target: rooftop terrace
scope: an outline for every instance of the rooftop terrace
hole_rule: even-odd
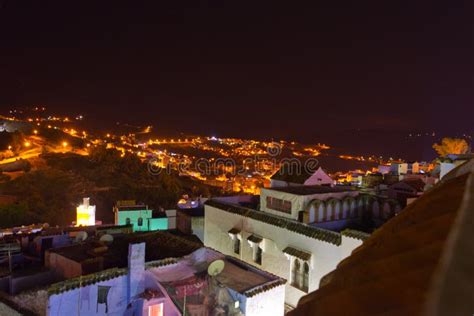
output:
[[[168,258],[185,256],[202,247],[201,243],[191,236],[181,236],[168,232],[160,231],[145,233],[137,233],[121,236],[115,239],[112,244],[106,245],[96,240],[87,241],[82,243],[64,247],[49,250],[50,252],[59,254],[74,261],[79,262],[103,256],[105,269],[119,267],[127,267],[128,247],[129,243],[135,243],[146,242],[146,261],[153,261]]]
[[[350,187],[333,187],[316,185],[314,186],[293,186],[273,188],[267,188],[261,190],[275,191],[287,193],[297,195],[311,195],[318,194],[337,193],[351,191],[355,190]]]

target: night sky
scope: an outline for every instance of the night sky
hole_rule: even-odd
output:
[[[66,114],[82,113],[105,122],[122,121],[141,124],[149,121],[158,131],[297,140],[307,142],[348,143],[363,149],[370,141],[353,142],[359,133],[379,144],[387,139],[387,133],[401,135],[413,131],[436,131],[442,134],[472,133],[474,56],[473,37],[473,1],[313,1],[313,6],[299,6],[297,2],[255,1],[151,1],[145,5],[131,0],[127,6],[120,1],[36,1],[0,0],[0,106],[3,111],[11,107],[39,104]]]

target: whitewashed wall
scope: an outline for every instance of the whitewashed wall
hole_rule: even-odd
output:
[[[261,293],[253,297],[246,299],[245,310],[245,316],[284,316],[285,296],[285,286],[283,285],[278,287],[274,288],[269,291]]]
[[[128,287],[127,282],[127,274],[113,279],[101,282],[78,289],[76,289],[64,292],[59,295],[53,295],[49,297],[48,312],[48,316],[55,316],[90,315],[124,315],[127,307],[127,291]],[[100,304],[97,308],[98,285],[111,286],[111,287],[108,297],[108,314],[105,313],[105,304]]]
[[[357,191],[337,192],[326,193],[322,194],[302,195],[298,195],[262,188],[260,198],[260,209],[265,212],[284,217],[291,219],[298,219],[298,212],[303,211],[310,202],[315,199],[321,200],[325,200],[335,199],[340,200],[348,196],[355,197],[359,194]],[[291,201],[292,205],[291,214],[286,213],[274,210],[266,207],[266,199],[268,196],[280,199],[287,201]]]
[[[342,260],[347,257],[350,256],[354,249],[355,249],[362,245],[363,241],[362,240],[346,236],[342,235],[341,248],[341,260]]]
[[[310,263],[309,291],[318,290],[320,279],[334,269],[349,250],[342,250],[339,246],[308,237],[285,229],[228,212],[206,205],[205,227],[204,242],[206,246],[213,248],[227,255],[231,255],[251,264],[288,280],[285,293],[285,302],[295,307],[299,299],[306,293],[290,285],[290,261],[281,251],[288,246],[294,247],[313,254]],[[252,249],[246,238],[253,233],[265,238],[262,243],[263,248],[262,265],[260,266],[253,262]],[[241,252],[239,256],[233,253],[233,244],[228,232],[231,228],[237,228],[242,231]]]

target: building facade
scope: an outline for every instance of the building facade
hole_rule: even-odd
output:
[[[301,223],[280,218],[270,214],[216,201],[208,201],[206,205],[205,228],[205,245],[213,248],[225,254],[235,257],[288,280],[285,291],[285,303],[295,307],[300,297],[318,288],[321,277],[334,269],[341,260],[351,253],[353,249],[362,243],[362,239],[350,238],[342,238],[342,234],[317,228]]]
[[[201,248],[182,258],[171,258],[155,261],[145,262],[145,243],[129,245],[128,268],[118,269],[110,269],[52,285],[48,290],[48,300],[45,315],[100,315],[157,316],[202,315],[214,315],[226,310],[229,315],[265,316],[284,316],[284,290],[285,280],[210,249]],[[209,265],[220,260],[222,269],[212,276],[207,273]]]
[[[274,188],[292,186],[301,186],[324,185],[331,186],[335,185],[335,182],[320,166],[316,171],[312,172],[308,172],[304,170],[304,168],[293,166],[291,164],[287,164],[282,166],[280,170],[273,175],[270,180],[270,187]]]
[[[320,186],[308,187],[301,187],[262,189],[259,210],[239,205],[237,197],[219,198],[208,201],[205,206],[204,244],[225,254],[235,257],[288,280],[286,287],[285,302],[291,306],[295,306],[300,298],[307,293],[318,289],[322,277],[334,269],[341,260],[345,258],[370,235],[350,228],[358,227],[368,218],[374,226],[379,226],[398,212],[400,208],[396,202],[372,196],[361,195],[358,191]]]
[[[136,204],[135,201],[118,201],[116,206],[114,207],[115,225],[133,225],[133,232],[147,231],[164,230],[168,229],[168,218],[164,213],[161,217],[154,216],[154,211],[148,208],[148,206],[140,204]]]

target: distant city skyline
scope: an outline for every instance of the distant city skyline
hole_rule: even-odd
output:
[[[308,143],[320,141],[367,151],[384,140],[390,143],[390,135],[436,130],[442,136],[455,136],[473,132],[471,118],[473,113],[472,74],[473,56],[472,3],[468,1],[440,5],[433,3],[380,3],[314,4],[310,8],[270,3],[211,3],[189,6],[172,3],[156,3],[144,5],[68,4],[58,1],[31,4],[3,0],[0,11],[1,85],[0,108],[38,104],[66,113],[84,113],[96,120],[111,124],[117,121],[154,125],[158,131],[210,135],[260,138],[291,139]],[[369,139],[355,135],[357,130],[368,131]],[[394,143],[397,152],[412,149]]]

